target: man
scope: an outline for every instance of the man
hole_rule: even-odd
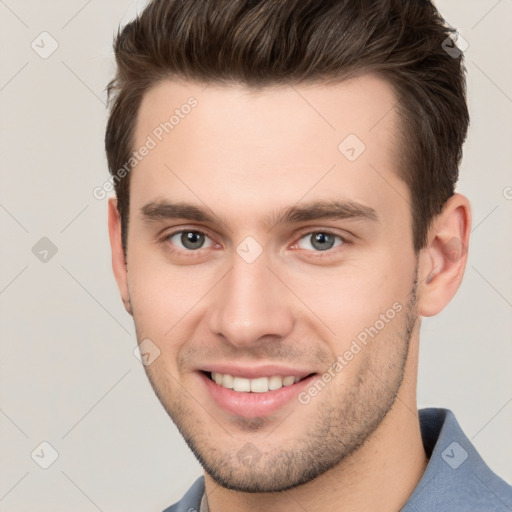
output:
[[[462,57],[440,15],[428,1],[271,0],[154,0],[116,39],[117,76],[109,86],[112,108],[106,135],[107,156],[117,195],[109,203],[109,226],[115,275],[126,310],[133,316],[147,374],[157,396],[206,472],[170,511],[441,511],[512,510],[512,489],[486,466],[461,430],[451,411],[441,409],[416,410],[416,384],[421,317],[439,314],[455,294],[464,274],[471,221],[469,200],[454,191],[468,120]]]

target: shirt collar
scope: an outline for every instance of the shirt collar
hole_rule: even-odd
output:
[[[512,509],[510,487],[490,470],[460,427],[451,410],[428,408],[419,411],[420,425],[425,452],[429,458],[429,463],[420,481],[401,512],[433,511],[440,512],[458,510],[497,510],[495,506],[500,503]],[[507,505],[503,500],[509,501]]]
[[[401,512],[452,512],[456,510],[474,511],[489,510],[512,510],[512,494],[510,486],[494,474],[487,466],[460,427],[453,413],[448,409],[428,408],[418,411],[423,444],[429,463],[420,481]],[[201,497],[199,512],[209,512],[204,487],[204,480],[202,476],[194,485],[197,495]]]

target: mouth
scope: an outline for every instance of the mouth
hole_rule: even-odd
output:
[[[317,373],[298,372],[294,376],[286,373],[293,373],[289,368],[287,372],[277,368],[273,369],[259,369],[254,371],[237,369],[238,375],[208,370],[197,371],[205,393],[211,399],[210,404],[232,417],[257,418],[269,417],[287,408],[296,406],[303,407],[298,400],[298,396],[318,377]]]
[[[241,418],[266,418],[270,421],[276,420],[281,421],[283,415],[292,408],[304,406],[298,396],[314,383],[320,374],[314,371],[310,365],[276,363],[269,361],[250,364],[239,361],[226,361],[206,362],[197,368],[195,373],[198,378],[198,391],[208,397],[206,403],[219,414],[219,418],[237,421]]]
[[[284,387],[289,387],[310,377],[316,374],[312,373],[302,376],[296,376],[290,375],[286,376],[276,375],[265,376],[254,378],[247,378],[219,372],[205,372],[201,372],[219,386],[239,393],[266,393],[272,391],[276,391]]]

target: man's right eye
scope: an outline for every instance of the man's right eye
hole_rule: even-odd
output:
[[[191,251],[195,251],[199,249],[210,247],[213,245],[213,241],[204,233],[196,230],[179,230],[181,231],[176,231],[166,236],[165,240],[170,242],[174,246],[178,247],[180,250]],[[208,245],[204,245],[206,241],[210,241]]]

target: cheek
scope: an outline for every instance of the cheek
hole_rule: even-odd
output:
[[[156,258],[153,251],[145,251],[134,249],[129,256],[128,281],[132,303],[134,310],[135,322],[144,336],[164,341],[174,338],[177,332],[182,332],[187,325],[191,325],[197,317],[208,291],[213,285],[215,276],[211,271],[200,266],[173,266],[166,261],[160,253]]]
[[[388,255],[383,252],[370,259],[361,258],[355,263],[351,262],[334,269],[313,268],[308,272],[289,274],[286,280],[294,283],[293,290],[304,305],[305,318],[309,318],[313,325],[322,329],[327,339],[333,339],[332,347],[336,354],[343,353],[355,337],[377,323],[378,329],[385,321],[385,330],[389,331],[398,310],[405,309],[414,276],[414,260],[409,258],[407,262]],[[383,321],[380,315],[384,315]]]

